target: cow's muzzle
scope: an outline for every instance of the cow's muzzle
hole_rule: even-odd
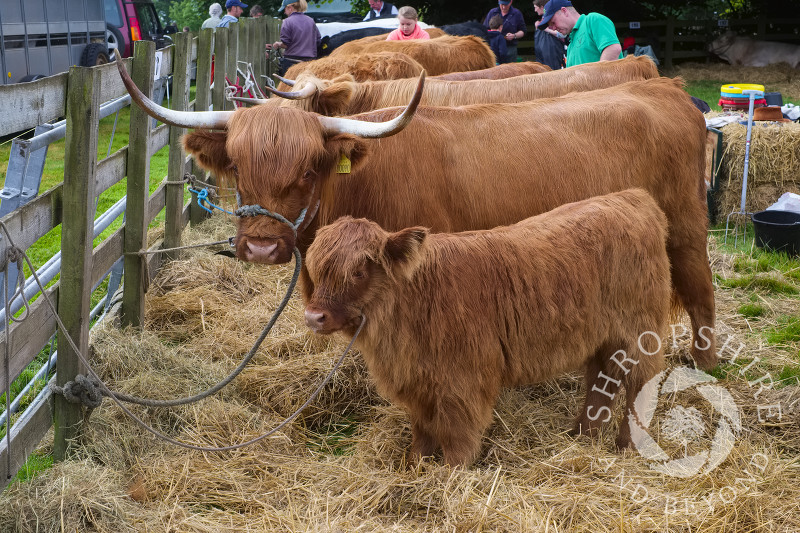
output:
[[[288,226],[292,233],[281,236],[267,237],[257,237],[242,235],[237,236],[236,243],[236,252],[239,259],[246,261],[267,264],[279,264],[289,262],[292,256],[292,251],[296,244],[298,228],[306,221],[307,208],[304,208],[298,218],[292,223],[280,214],[272,212],[258,205],[245,205],[238,208],[233,214],[241,218],[259,216],[268,216]]]

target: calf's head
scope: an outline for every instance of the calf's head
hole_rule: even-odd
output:
[[[240,206],[255,206],[280,215],[291,222],[297,221],[304,208],[313,211],[323,188],[323,182],[331,174],[342,155],[350,160],[353,171],[365,160],[369,148],[364,139],[386,137],[402,131],[413,117],[422,95],[425,73],[421,74],[416,93],[409,104],[399,116],[386,122],[373,122],[326,116],[281,106],[261,106],[233,111],[209,112],[190,112],[174,111],[157,105],[142,94],[129,77],[122,62],[118,60],[119,73],[133,100],[150,115],[168,124],[180,127],[199,128],[184,137],[184,146],[203,168],[213,171],[224,183],[235,183]],[[235,241],[237,257],[243,260],[269,264],[289,262],[296,243],[295,231],[285,224],[263,214],[239,218]],[[260,210],[251,209],[241,211],[251,214]],[[311,221],[305,218],[304,225]]]
[[[305,322],[316,333],[327,334],[341,330],[347,333],[355,332],[363,313],[369,321],[371,311],[377,306],[390,304],[396,291],[402,291],[402,281],[411,277],[423,261],[428,230],[421,227],[408,228],[394,233],[387,232],[375,223],[367,220],[342,217],[333,223],[320,229],[306,256],[309,286],[304,292],[310,295],[306,301]]]

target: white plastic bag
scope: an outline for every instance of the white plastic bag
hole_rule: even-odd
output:
[[[768,207],[767,210],[775,210],[790,211],[800,213],[800,195],[790,192],[786,192],[780,197],[776,203]]]

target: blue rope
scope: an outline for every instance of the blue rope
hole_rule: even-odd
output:
[[[213,211],[204,205],[203,206],[203,202],[212,208],[218,210],[231,215],[235,214],[214,204],[208,199],[209,195],[209,192],[207,188],[197,189],[190,187],[189,186],[188,191],[194,194],[197,196],[197,204],[209,213],[213,215]]]

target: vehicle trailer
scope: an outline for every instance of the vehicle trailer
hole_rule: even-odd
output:
[[[30,81],[68,70],[73,65],[91,66],[109,62],[106,38],[106,25],[103,0],[1,0],[0,5],[0,52],[2,71],[2,83],[7,84]]]

